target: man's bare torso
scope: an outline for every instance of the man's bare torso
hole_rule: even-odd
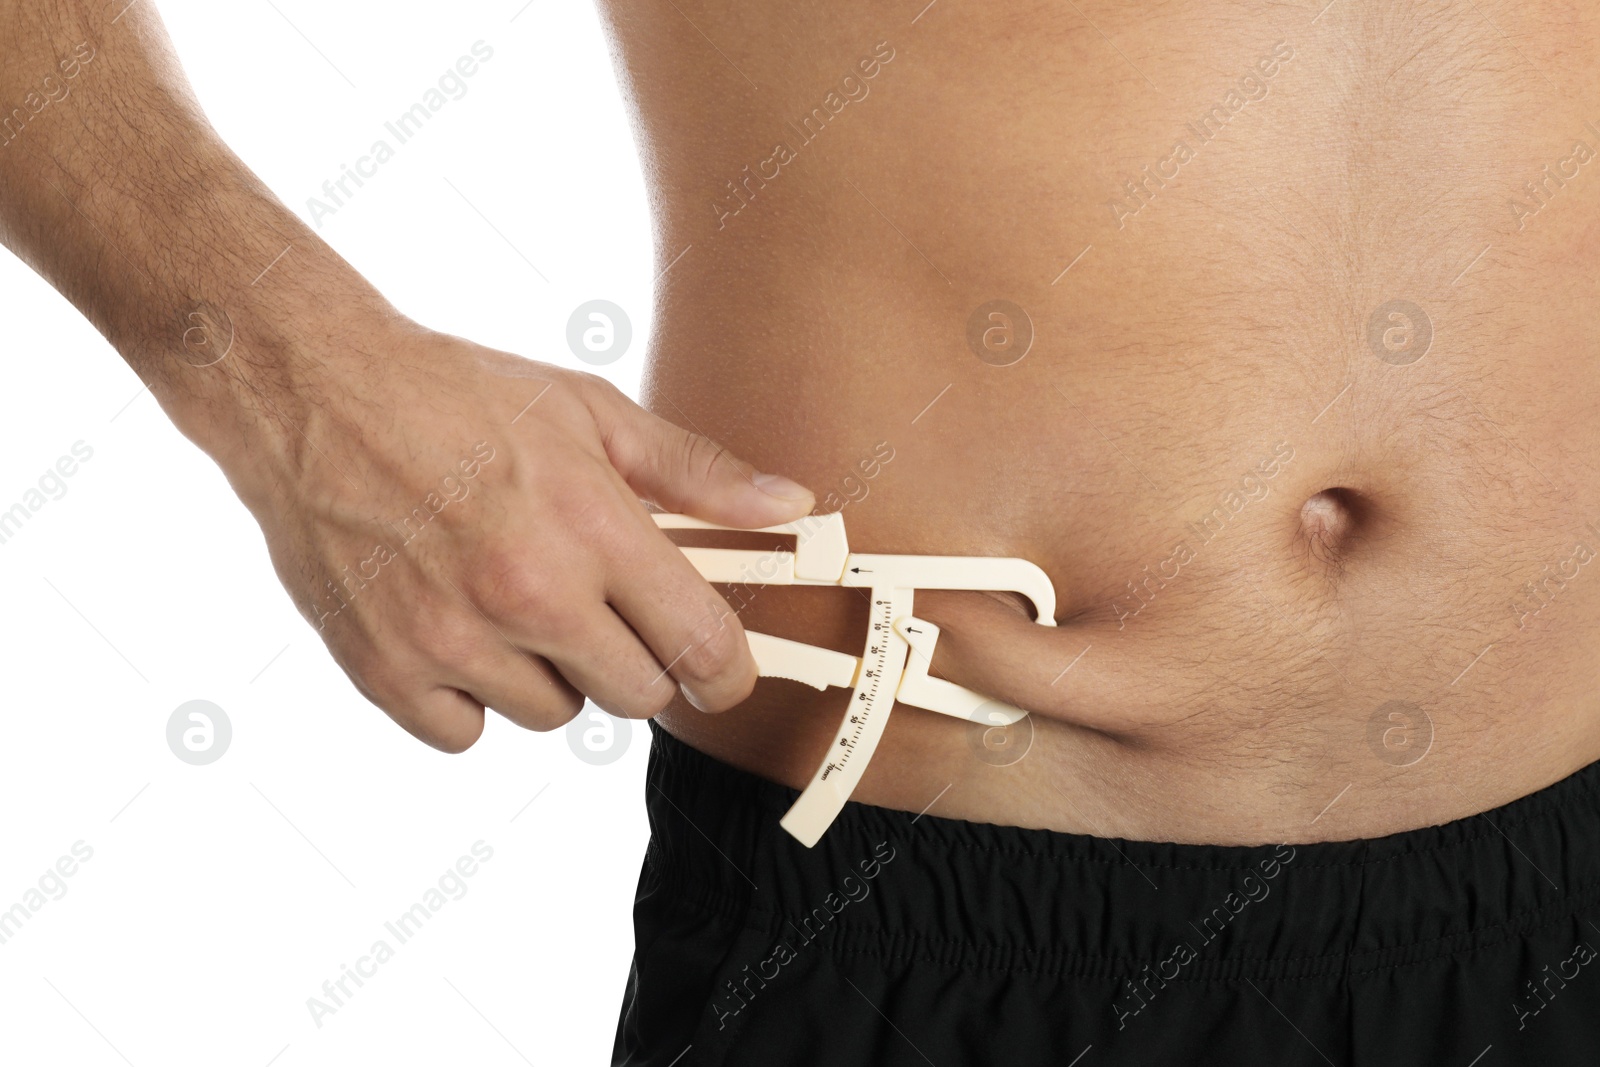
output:
[[[1036,665],[1139,728],[1098,732],[1036,714],[1026,756],[997,758],[974,727],[899,707],[856,799],[955,817],[1109,835],[1187,841],[1256,842],[1369,836],[1446,820],[1516,798],[1600,757],[1600,394],[1594,386],[1600,131],[1599,19],[1579,4],[1196,3],[1169,5],[982,3],[776,6],[681,0],[607,9],[656,207],[661,280],[646,406],[814,489],[826,510],[843,507],[853,546],[864,551],[1024,556],[1046,568],[1060,593],[1060,661]],[[711,755],[798,787],[817,765],[846,697],[765,680],[745,705],[717,718],[678,704],[661,721]],[[859,653],[865,606],[842,590],[768,588],[740,611],[745,627]]]

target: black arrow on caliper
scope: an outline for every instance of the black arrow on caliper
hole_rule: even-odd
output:
[[[855,567],[851,568],[851,573],[874,573],[869,569],[863,569],[859,567]]]

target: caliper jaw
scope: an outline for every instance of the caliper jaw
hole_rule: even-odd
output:
[[[706,580],[728,584],[825,585],[869,589],[869,630],[861,657],[746,630],[752,654],[761,676],[788,678],[824,691],[831,686],[853,689],[837,736],[805,791],[780,821],[785,830],[807,847],[814,845],[846,803],[871,758],[895,701],[990,726],[1012,724],[1027,712],[928,674],[940,629],[912,614],[916,589],[1020,592],[1033,603],[1037,624],[1053,626],[1056,603],[1053,586],[1043,570],[1027,560],[1012,558],[895,555],[850,553],[840,512],[743,532],[794,536],[796,549],[754,550],[684,547],[680,550]],[[655,522],[663,529],[727,530],[731,528],[682,515],[654,514]]]

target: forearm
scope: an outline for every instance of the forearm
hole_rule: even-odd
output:
[[[317,374],[309,352],[354,351],[337,340],[396,320],[396,314],[368,284],[272,195],[215,134],[190,91],[150,0],[141,0],[118,15],[121,5],[67,0],[0,0],[0,239],[75,304],[116,347],[182,430],[220,461],[243,449],[289,447],[304,415],[288,409],[313,401],[295,388]]]

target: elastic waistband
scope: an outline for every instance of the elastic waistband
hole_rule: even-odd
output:
[[[721,914],[782,936],[809,941],[826,931],[830,950],[1051,975],[1112,976],[1172,959],[1180,945],[1205,947],[1184,969],[1191,977],[1258,977],[1277,980],[1355,974],[1414,964],[1505,942],[1562,921],[1600,899],[1600,762],[1508,805],[1458,821],[1368,840],[1248,847],[1141,842],[967,822],[850,803],[815,848],[805,849],[777,826],[797,792],[723,764],[678,741],[653,723],[647,799],[652,831],[646,874],[687,906]]]

